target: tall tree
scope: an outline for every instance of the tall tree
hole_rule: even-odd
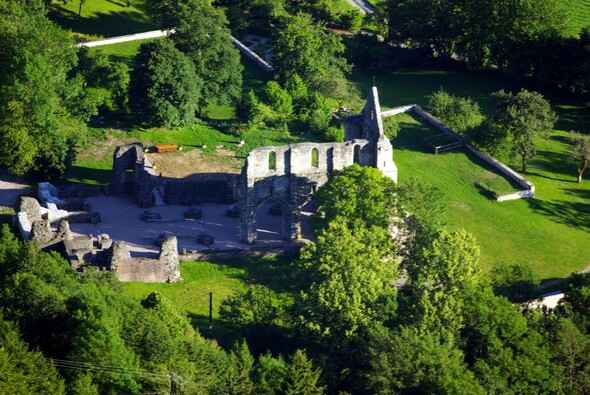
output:
[[[319,385],[320,371],[313,368],[312,361],[307,359],[306,354],[301,350],[296,350],[291,358],[290,363],[287,367],[285,373],[285,378],[282,387],[278,393],[282,395],[320,395],[324,393],[324,387]]]
[[[396,219],[397,210],[396,185],[392,180],[386,177],[377,169],[370,167],[362,167],[356,164],[339,171],[335,171],[331,174],[327,183],[319,189],[315,196],[315,212],[312,218],[312,226],[316,231],[327,227],[327,224],[333,221],[343,221],[351,226],[356,223],[362,223],[367,227],[376,226],[386,229],[390,228]]]
[[[75,47],[68,33],[60,29],[46,18],[44,4],[39,0],[26,1],[7,0],[0,2],[0,162],[11,171],[20,175],[34,169],[51,176],[60,175],[66,168],[71,150],[84,126],[82,122],[90,114],[96,114],[96,104],[86,100],[82,78],[69,78],[69,73],[76,63]]]
[[[163,126],[167,127],[190,124],[194,121],[202,83],[197,77],[193,63],[181,52],[175,48],[174,43],[168,39],[142,44],[136,59],[136,67],[131,74],[130,103],[139,119],[153,126]]]
[[[291,17],[284,17],[281,24],[275,31],[272,60],[277,80],[284,82],[296,74],[309,86],[320,87],[323,80],[341,80],[349,68],[345,59],[341,55],[344,51],[344,45],[338,36],[328,33],[324,25],[320,23],[315,24],[310,15],[303,13],[299,13]]]
[[[397,266],[393,253],[393,240],[385,229],[374,226],[367,228],[359,223],[351,231],[344,222],[335,221],[330,223],[318,236],[316,241],[305,246],[301,254],[302,265],[311,283],[310,287],[302,292],[301,301],[297,303],[302,324],[309,333],[329,340],[333,344],[341,346],[345,339],[352,336],[375,321],[385,320],[393,311],[396,291],[393,282],[397,274]]]
[[[0,313],[0,392],[4,394],[25,394],[38,393],[65,394],[65,387],[63,381],[56,370],[51,363],[46,361],[41,353],[37,351],[29,351],[27,345],[20,337],[16,326],[10,322],[4,321]]]
[[[173,0],[164,2],[154,1],[150,2],[156,4],[154,16],[160,21],[162,27],[168,29],[175,28],[174,33],[169,36],[180,51],[186,54],[195,65],[196,73],[199,79],[203,81],[203,87],[198,109],[200,113],[208,103],[228,104],[237,100],[241,97],[242,89],[242,68],[239,51],[233,46],[227,20],[223,12],[215,8],[206,0]]]
[[[572,146],[571,150],[571,157],[570,157],[572,161],[578,161],[580,165],[577,170],[578,175],[577,178],[577,182],[581,183],[584,171],[587,167],[590,160],[590,136],[586,135],[582,135],[578,133],[570,132],[569,141]]]
[[[536,154],[535,145],[536,140],[543,137],[551,131],[557,119],[557,115],[551,108],[550,104],[539,92],[531,92],[523,89],[518,94],[507,93],[502,90],[491,94],[496,107],[493,116],[484,123],[483,133],[489,137],[483,137],[492,143],[488,147],[493,148],[508,142],[509,152],[512,157],[520,157],[522,165],[521,171],[526,174],[528,161]]]

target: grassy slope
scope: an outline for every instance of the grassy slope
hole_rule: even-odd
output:
[[[578,32],[580,31],[580,29],[585,27],[590,26],[590,2],[587,0],[562,0],[566,6],[570,13],[570,25],[573,31]]]
[[[141,300],[151,293],[156,291],[161,293],[173,301],[176,306],[187,313],[193,324],[202,334],[208,334],[209,298],[209,292],[213,292],[213,312],[214,338],[225,346],[231,346],[236,337],[232,335],[231,323],[224,322],[219,317],[219,308],[221,301],[238,291],[244,290],[246,284],[262,284],[277,293],[287,296],[297,291],[298,282],[297,271],[291,259],[283,258],[253,259],[248,259],[228,261],[213,263],[203,261],[195,262],[182,262],[180,269],[183,282],[173,284],[153,283],[123,283],[125,292],[137,300]]]
[[[440,155],[433,155],[422,146],[422,137],[437,133],[408,115],[399,115],[402,128],[394,143],[394,159],[400,171],[400,184],[412,177],[443,190],[447,204],[447,218],[453,227],[464,228],[475,235],[482,250],[481,264],[485,271],[502,262],[510,263],[521,262],[529,264],[541,278],[559,277],[589,265],[590,261],[590,183],[580,186],[573,182],[573,177],[557,186],[541,181],[542,177],[529,177],[537,186],[537,198],[499,203],[489,199],[474,186],[474,181],[489,178],[476,158],[460,150]],[[537,165],[532,165],[535,170],[539,169]]]
[[[487,199],[474,187],[468,163],[472,161],[462,154],[453,153],[435,157],[422,148],[421,137],[411,136],[418,133],[427,133],[410,118],[405,118],[404,128],[394,143],[394,158],[399,167],[401,183],[409,177],[416,177],[439,187],[448,199],[448,219],[454,226],[463,227],[475,234],[482,248],[482,266],[487,269],[500,262],[528,262],[543,279],[567,274],[590,264],[590,180],[580,185],[575,183],[575,166],[567,162],[568,148],[565,137],[570,129],[590,132],[590,110],[586,104],[573,102],[558,95],[548,95],[561,119],[549,139],[541,141],[537,144],[538,156],[531,162],[528,177],[537,187],[537,199],[497,203]],[[498,89],[518,89],[516,85],[495,74],[483,72],[458,72],[419,70],[403,70],[376,74],[376,83],[379,88],[382,107],[392,107],[408,103],[427,104],[425,96],[441,87],[457,95],[474,97],[485,111],[489,113],[491,106],[487,96]],[[352,77],[363,93],[367,93],[373,76],[356,74]]]
[[[149,19],[143,10],[134,6],[126,7],[125,0],[94,0],[90,1],[86,1],[83,6],[81,16],[78,16],[79,1],[70,1],[64,5],[56,1],[53,2],[53,8],[49,15],[51,19],[64,28],[71,30],[76,38],[82,41],[94,40],[103,37],[110,37],[136,33],[153,30],[157,28]]]
[[[200,261],[202,262],[182,262],[181,267],[181,276],[184,281],[172,284],[144,283],[124,283],[124,289],[127,294],[139,300],[143,299],[152,292],[159,292],[171,300],[177,307],[186,312],[193,323],[203,334],[207,334],[209,307],[209,292],[213,292],[213,312],[214,326],[218,325],[220,301],[232,294],[244,288],[243,278],[245,274],[244,269],[237,266]]]

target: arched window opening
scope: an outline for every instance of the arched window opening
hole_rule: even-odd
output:
[[[353,163],[359,164],[360,162],[360,147],[359,145],[355,145],[354,150]]]
[[[313,148],[311,151],[311,166],[317,168],[319,165],[319,152],[317,148]]]
[[[268,169],[271,170],[276,170],[276,154],[274,151],[270,151],[268,157]]]

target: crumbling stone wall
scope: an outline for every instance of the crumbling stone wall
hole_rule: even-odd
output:
[[[215,175],[205,174],[186,180],[163,177],[157,174],[149,160],[144,154],[144,147],[139,142],[130,145],[116,147],[113,158],[113,171],[110,189],[113,194],[133,193],[140,208],[152,207],[155,203],[153,192],[157,187],[163,191],[163,197],[166,204],[182,204],[187,205],[209,203],[228,203],[234,200],[232,191],[234,177],[230,175]],[[129,169],[133,171],[133,181],[126,182],[126,173]]]
[[[282,209],[283,230],[282,235],[283,240],[294,242],[300,238],[300,217],[301,207],[310,199],[317,189],[326,182],[330,173],[334,170],[339,170],[356,163],[362,166],[374,166],[397,182],[397,169],[392,159],[393,151],[392,146],[384,134],[377,89],[373,88],[361,114],[345,118],[345,129],[346,143],[304,143],[291,145],[284,147],[266,147],[253,149],[249,154],[236,185],[234,194],[240,209],[240,238],[243,243],[254,243],[256,239],[256,212],[265,202],[274,202],[280,205]]]
[[[264,147],[251,150],[236,185],[234,193],[240,209],[240,237],[242,242],[253,243],[256,238],[256,212],[266,202],[275,202],[281,206],[283,224],[282,239],[289,241],[297,241],[300,237],[300,209],[311,197],[318,187],[324,184],[332,171],[342,169],[355,163],[366,166],[374,162],[373,153],[367,140],[354,140],[343,143],[302,143],[279,147]]]
[[[128,282],[166,282],[170,283],[180,281],[179,259],[177,243],[176,237],[168,237],[163,241],[158,259],[142,258],[132,258],[125,242],[121,241],[117,241],[113,242],[110,252],[110,269],[114,271],[119,281]]]

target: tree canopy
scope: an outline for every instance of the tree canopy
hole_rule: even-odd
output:
[[[70,73],[77,61],[75,48],[69,35],[46,18],[44,4],[39,0],[21,2],[13,0],[0,1],[0,162],[12,172],[21,175],[32,170],[41,172],[48,176],[57,176],[63,173],[71,156],[72,147],[85,127],[83,121],[96,112],[96,103],[88,97],[81,77],[72,77]]]
[[[136,66],[131,75],[130,96],[130,104],[139,120],[153,126],[163,126],[167,127],[183,125],[188,125],[194,122],[198,101],[201,96],[201,90],[203,83],[196,74],[194,65],[183,53],[176,49],[173,42],[167,39],[142,44],[136,59]]]

